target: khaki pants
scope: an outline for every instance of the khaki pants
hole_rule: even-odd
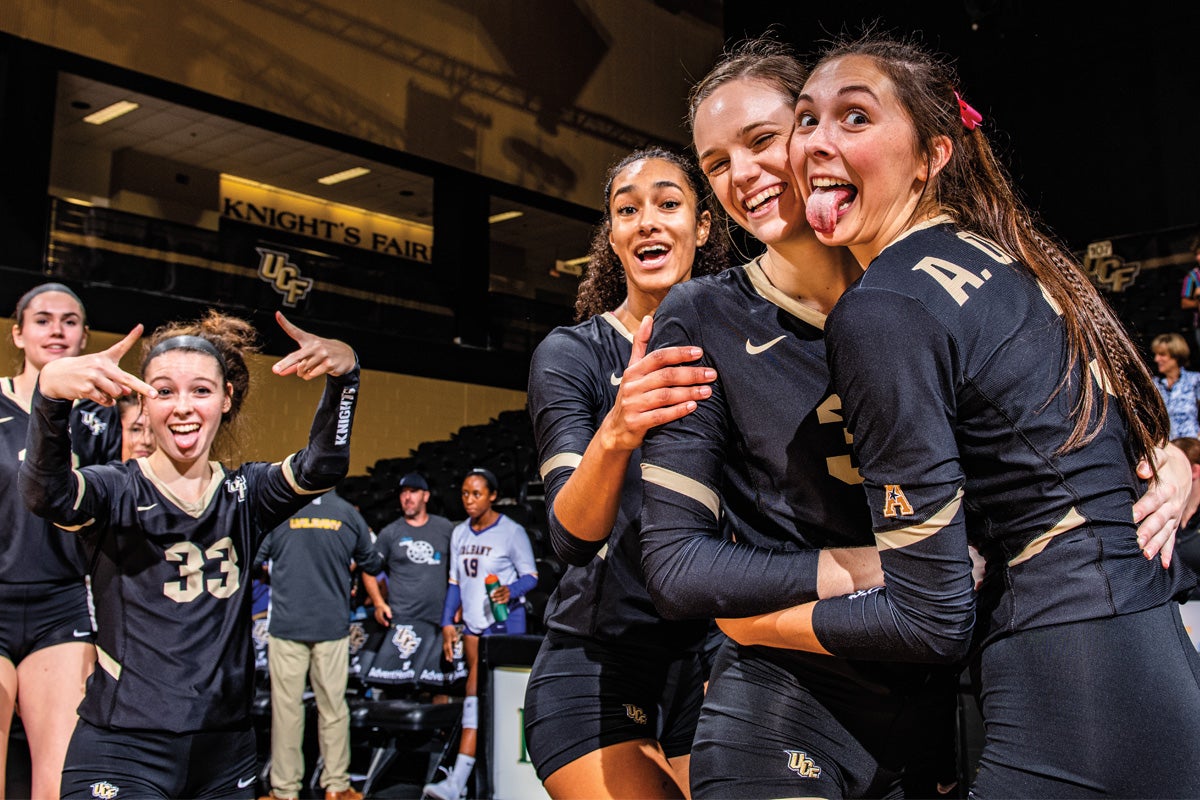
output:
[[[275,794],[282,797],[300,797],[304,772],[303,746],[305,717],[303,699],[307,676],[315,696],[318,716],[318,744],[325,765],[319,783],[327,791],[342,791],[349,787],[349,711],[345,696],[349,663],[348,638],[313,643],[294,641],[272,637],[269,642],[268,651],[271,697],[271,785]]]

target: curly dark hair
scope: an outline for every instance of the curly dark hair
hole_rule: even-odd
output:
[[[579,285],[575,303],[575,317],[577,322],[617,308],[626,297],[627,287],[624,268],[609,242],[612,221],[610,204],[613,181],[620,172],[635,162],[653,159],[665,160],[679,168],[696,199],[696,216],[697,222],[706,210],[716,219],[715,205],[706,181],[693,160],[679,153],[658,146],[634,151],[612,165],[607,172],[604,189],[604,216],[593,234],[585,276]],[[692,270],[692,277],[716,273],[730,266],[729,241],[726,235],[713,226],[706,244],[697,248]]]

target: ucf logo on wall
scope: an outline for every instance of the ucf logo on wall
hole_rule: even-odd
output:
[[[259,247],[255,250],[259,255],[258,274],[260,278],[268,283],[276,292],[282,296],[284,305],[291,308],[313,288],[313,280],[302,275],[299,268],[289,260],[288,252]]]

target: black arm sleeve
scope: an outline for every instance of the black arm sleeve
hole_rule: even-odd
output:
[[[601,407],[605,398],[597,395],[599,385],[597,355],[586,347],[582,340],[562,331],[554,331],[536,349],[532,360],[528,388],[530,414],[533,423],[540,467],[545,487],[549,539],[557,557],[572,566],[586,566],[604,546],[607,540],[589,541],[573,535],[559,520],[553,508],[557,495],[569,480],[598,427],[596,420],[611,406]]]
[[[72,447],[70,428],[72,401],[47,398],[42,395],[39,388],[35,386],[26,441],[26,454],[19,470],[18,484],[24,502],[32,512],[66,528],[77,528],[92,521],[89,513],[79,508],[80,485],[71,469]]]
[[[686,284],[674,288],[656,312],[650,350],[691,343],[703,347],[705,354],[700,363],[714,367],[719,375],[710,397],[701,401],[690,415],[651,430],[642,446],[643,484],[642,535],[643,566],[649,592],[659,612],[666,618],[739,617],[769,612],[816,599],[819,550],[782,551],[729,540],[722,535],[720,514],[722,481],[731,429],[721,365],[713,362],[710,349],[703,341],[702,315],[688,302],[683,302]]]

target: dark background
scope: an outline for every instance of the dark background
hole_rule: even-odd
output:
[[[771,28],[805,54],[819,49],[820,41],[844,29],[856,30],[874,19],[895,33],[918,34],[925,43],[955,58],[966,99],[983,114],[989,140],[1032,209],[1074,249],[1083,249],[1091,241],[1200,223],[1200,2],[1163,2],[1119,3],[1115,9],[1101,10],[1100,4],[987,0],[933,0],[929,2],[752,3],[729,0],[724,4],[725,31],[728,42]]]

